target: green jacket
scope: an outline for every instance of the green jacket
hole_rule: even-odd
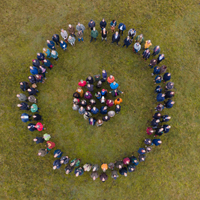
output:
[[[33,112],[33,113],[37,111],[38,111],[38,106],[36,104],[32,104],[31,108],[31,112]]]
[[[91,32],[91,37],[96,38],[97,38],[98,34],[98,31],[96,30],[94,31],[93,29]]]
[[[139,42],[140,44],[144,42],[144,37],[140,38],[138,37],[140,36],[139,34],[136,38],[136,42]]]

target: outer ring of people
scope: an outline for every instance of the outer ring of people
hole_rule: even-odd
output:
[[[107,170],[111,170],[111,178],[116,179],[121,175],[126,177],[130,173],[135,172],[137,166],[140,162],[144,162],[148,153],[162,144],[160,137],[168,134],[171,128],[169,124],[171,116],[162,114],[163,110],[171,109],[176,102],[171,99],[175,96],[174,88],[174,84],[171,80],[171,73],[167,72],[168,69],[166,65],[158,66],[165,58],[159,45],[153,46],[150,39],[145,41],[142,33],[136,36],[136,30],[131,28],[123,42],[122,48],[126,46],[127,49],[134,40],[133,52],[138,55],[143,45],[142,57],[146,62],[150,57],[152,52],[153,57],[150,62],[149,67],[154,70],[151,74],[154,78],[156,101],[158,104],[155,108],[155,113],[152,117],[151,121],[146,129],[147,138],[144,141],[142,146],[138,149],[137,154],[132,155],[128,155],[120,160],[116,160],[115,162],[98,164],[82,163],[80,158],[71,158],[63,153],[61,149],[55,148],[55,144],[52,140],[51,135],[47,133],[42,134],[32,140],[37,144],[42,143],[47,143],[44,147],[39,150],[37,155],[43,157],[50,154],[54,148],[53,156],[56,160],[54,161],[52,166],[53,170],[60,169],[63,165],[66,176],[74,171],[76,177],[88,172],[93,180],[100,179],[103,183],[108,179]],[[47,47],[43,48],[43,53],[37,53],[37,59],[33,59],[30,68],[29,82],[24,81],[20,82],[20,89],[24,92],[17,94],[17,98],[22,102],[16,105],[25,112],[21,114],[21,121],[28,124],[28,131],[42,131],[46,130],[45,125],[39,112],[40,109],[37,104],[38,84],[45,83],[47,70],[52,71],[53,65],[50,59],[54,59],[58,63],[58,55],[57,48],[61,47],[62,50],[67,50],[67,43],[74,47],[77,38],[78,43],[84,42],[84,36],[85,26],[79,22],[75,27],[69,23],[67,30],[61,29],[61,33],[62,41],[58,34],[54,34],[51,40],[47,40]],[[112,107],[115,103],[115,107],[110,114],[106,115],[109,118],[115,116],[115,113],[119,113],[121,109],[120,103],[122,103],[122,99],[116,96],[123,94],[123,92],[119,91],[118,86],[113,75],[108,76],[106,70],[102,70],[102,75],[89,76],[86,80],[80,80],[76,92],[72,95],[74,96],[72,110],[78,110],[90,124],[99,127],[108,119],[105,118],[97,120],[91,116],[97,111],[94,109],[95,101],[106,103],[105,107],[110,105]],[[112,34],[112,40],[111,44],[115,44],[119,47],[120,38],[126,30],[126,25],[122,23],[117,24],[116,20],[110,21],[110,30]],[[91,94],[94,81],[97,87],[101,88],[103,82],[107,82],[111,89],[110,93],[117,99],[113,102],[105,102],[106,91],[103,88],[99,94],[95,94],[96,100],[92,98]],[[88,27],[91,31],[91,37],[90,42],[97,41],[99,34],[94,20],[89,20]],[[107,24],[103,18],[98,26],[100,26],[101,40],[107,42],[108,31],[106,30]],[[89,104],[79,101],[82,96],[89,101]],[[84,95],[83,88],[88,88]],[[161,85],[162,81],[165,85],[163,88]],[[102,113],[105,113],[102,107]]]

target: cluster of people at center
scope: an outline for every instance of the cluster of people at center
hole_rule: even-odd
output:
[[[103,125],[103,123],[108,121],[113,117],[120,112],[121,108],[120,104],[122,103],[122,99],[118,96],[124,93],[118,89],[119,85],[115,80],[115,76],[111,75],[107,77],[107,73],[106,70],[102,70],[102,78],[100,74],[92,76],[88,76],[85,80],[81,80],[78,84],[79,86],[76,91],[73,95],[74,99],[73,100],[73,104],[72,109],[77,111],[83,116],[85,120],[88,120],[89,124],[94,126],[96,124],[97,128]],[[110,87],[108,88],[112,91],[107,91],[106,87]],[[104,115],[97,118],[98,114]],[[98,102],[99,102],[100,107],[97,106]],[[115,97],[115,100],[111,99]],[[109,94],[111,94],[109,99]]]

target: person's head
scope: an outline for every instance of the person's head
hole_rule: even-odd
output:
[[[106,20],[103,18],[102,21],[103,22]]]
[[[94,32],[96,30],[94,26],[93,29]]]
[[[160,144],[163,142],[160,140],[157,142]]]
[[[147,40],[147,43],[151,43],[151,40]]]
[[[93,110],[96,110],[96,107],[93,107]]]
[[[38,73],[37,75],[35,75],[36,78],[40,78],[39,77]]]
[[[33,118],[36,118],[36,115],[33,115]]]
[[[93,20],[91,18],[90,23],[93,23]]]
[[[167,119],[171,119],[171,116],[168,116]]]
[[[40,56],[40,53],[37,53],[38,56]]]
[[[70,39],[73,37],[69,36],[69,40]]]
[[[120,98],[117,98],[117,101],[120,101]]]
[[[56,55],[56,51],[54,50],[52,50],[52,54],[55,55]]]
[[[41,156],[41,153],[39,151],[38,156]]]
[[[78,26],[80,26],[80,22],[78,22]]]
[[[49,39],[48,41],[47,39],[47,43],[50,43]]]
[[[118,32],[117,32],[114,34],[118,35]]]
[[[107,108],[107,106],[103,106],[105,107],[102,109],[106,110]]]
[[[161,128],[160,127],[160,131],[163,131],[165,129]]]
[[[66,172],[66,174],[69,174],[69,169],[67,169]]]
[[[127,36],[127,40],[129,40],[129,36]]]
[[[148,54],[150,52],[148,48],[146,51]]]
[[[127,176],[127,173],[125,171],[124,176]]]
[[[162,97],[165,97],[165,94],[162,94]]]
[[[15,96],[20,97],[20,95],[18,94]]]
[[[171,76],[171,73],[168,73],[167,76]]]
[[[171,101],[171,104],[175,104],[175,102],[173,101]]]
[[[33,68],[34,67],[30,66],[30,69],[33,70]],[[20,84],[22,85],[24,84],[21,82]],[[21,84],[21,83],[22,83],[22,84]]]
[[[105,178],[102,178],[102,182],[105,182]]]
[[[38,140],[35,138],[32,140],[35,142]]]
[[[71,24],[69,24],[69,28],[71,28]]]
[[[99,119],[97,122],[98,124],[102,124],[102,120]]]
[[[85,109],[81,106],[80,109],[81,110]]]
[[[108,119],[108,116],[105,116],[105,119]]]
[[[43,51],[46,52],[48,50],[45,48],[43,48]]]
[[[102,70],[102,73],[106,73],[106,70]]]
[[[112,20],[112,21],[114,24],[116,20]]]
[[[164,57],[164,54],[161,54],[162,57]]]
[[[61,29],[61,32],[64,32],[64,29]]]
[[[41,69],[44,67],[40,66],[38,67]]]
[[[104,34],[106,30],[104,27],[103,30]]]
[[[119,169],[123,168],[122,167],[122,165],[119,165]]]
[[[90,118],[90,121],[93,122],[93,118]]]
[[[29,92],[32,90],[29,88],[26,90]]]
[[[160,47],[158,45],[156,49],[159,49]]]
[[[138,37],[143,38],[143,34],[139,34],[141,35]]]
[[[113,77],[113,75],[110,75],[109,78],[112,79]]]
[[[61,39],[60,43],[63,44],[63,41]]]
[[[158,119],[157,118],[156,123],[159,123],[161,121]]]
[[[169,125],[166,127],[169,129],[172,127]]]
[[[172,92],[169,93],[172,95],[174,95],[176,93],[172,91]]]
[[[42,61],[47,62],[47,60],[45,59]]]
[[[96,180],[96,178],[97,177],[93,176],[93,180]]]
[[[142,148],[141,152],[145,153],[145,150],[143,149]]]

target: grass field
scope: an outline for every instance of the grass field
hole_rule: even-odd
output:
[[[9,0],[1,2],[0,15],[1,20],[0,27],[1,33],[0,37],[1,41],[0,46],[2,51],[0,61],[1,88],[0,117],[1,150],[0,157],[0,199],[45,199],[97,199],[101,200],[120,199],[126,200],[135,198],[143,200],[152,199],[200,199],[199,185],[200,175],[199,162],[200,142],[199,127],[200,129],[199,100],[200,94],[199,87],[200,71],[199,58],[200,48],[199,25],[200,19],[199,10],[200,6],[198,0],[171,0],[155,1],[151,0],[131,1],[88,1],[55,1],[51,0],[39,1]],[[19,102],[15,95],[20,92],[19,82],[28,80],[30,62],[46,45],[46,40],[51,38],[54,33],[60,34],[60,28],[67,29],[68,24],[76,25],[78,20],[86,26],[91,18],[96,22],[98,31],[100,31],[99,24],[103,16],[109,25],[110,21],[115,18],[118,23],[123,22],[128,27],[121,39],[119,47],[110,44],[112,35],[109,28],[108,43],[102,42],[99,36],[96,42],[90,43],[89,28],[84,33],[84,43],[76,44],[75,48],[68,45],[68,50],[64,52],[59,48],[58,52],[60,59],[53,62],[54,68],[48,73],[46,83],[39,85],[38,103],[47,128],[46,132],[51,134],[57,147],[61,149],[72,159],[76,157],[82,159],[82,164],[87,162],[91,163],[112,162],[136,152],[143,144],[143,140],[146,136],[145,130],[149,123],[156,107],[153,79],[151,75],[152,71],[148,66],[148,61],[144,62],[140,56],[133,54],[131,45],[128,49],[122,48],[122,42],[130,28],[135,28],[138,34],[143,33],[146,40],[151,39],[153,46],[159,45],[166,58],[162,63],[168,66],[168,72],[172,72],[172,80],[175,84],[175,105],[172,109],[164,110],[163,114],[168,114],[173,117],[169,124],[173,127],[168,134],[161,137],[163,144],[148,154],[145,162],[138,165],[136,172],[129,174],[127,178],[120,176],[115,182],[108,171],[109,179],[103,184],[100,180],[92,181],[89,173],[85,173],[80,177],[76,178],[73,172],[66,177],[63,166],[58,170],[53,171],[52,167],[53,159],[52,152],[43,158],[37,156],[37,151],[45,145],[35,145],[32,140],[36,135],[40,137],[41,133],[28,131],[25,123],[21,123],[20,116],[23,111],[19,111],[16,106]],[[76,88],[78,81],[82,78],[100,73],[102,69],[106,69],[109,74],[113,74],[120,85],[120,90],[124,91],[121,113],[100,128],[89,126],[82,116],[72,110],[72,95]]]

